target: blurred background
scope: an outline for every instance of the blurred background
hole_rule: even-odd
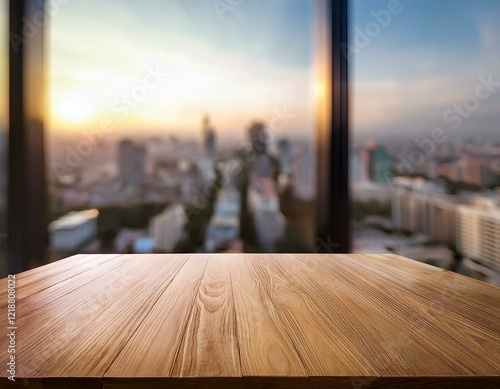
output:
[[[334,25],[321,12],[324,2],[309,0],[188,0],[182,1],[134,0],[45,0],[46,18],[41,28],[44,38],[44,141],[46,261],[52,261],[77,253],[232,252],[330,252],[340,246],[334,236],[320,237],[317,230],[322,172],[318,172],[318,105],[328,97],[328,82],[322,73],[324,37]],[[339,47],[349,67],[349,163],[350,219],[336,224],[351,233],[353,253],[394,253],[500,285],[500,95],[499,89],[500,2],[493,0],[419,0],[349,0],[346,20],[349,39]],[[1,39],[0,44],[0,245],[6,275],[7,205],[8,39]],[[0,25],[2,36],[8,37],[8,0],[0,0]]]

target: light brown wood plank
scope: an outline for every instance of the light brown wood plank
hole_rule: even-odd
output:
[[[203,276],[207,265],[207,255],[193,254],[160,297],[154,306],[106,372],[104,377],[172,377],[175,361],[179,352],[192,308]]]
[[[496,367],[499,371],[498,364],[500,357],[500,294],[495,287],[479,281],[471,282],[469,288],[456,287],[468,279],[465,276],[438,269],[429,269],[433,274],[419,279],[415,277],[415,271],[409,274],[405,267],[401,268],[401,259],[389,258],[389,262],[395,261],[397,267],[385,272],[383,266],[378,266],[376,272],[373,265],[374,257],[370,257],[371,263],[366,263],[366,257],[359,257],[354,265],[363,267],[366,272],[370,272],[372,281],[378,285],[391,286],[392,290],[404,283],[413,285],[411,289],[405,290],[401,297],[404,303],[408,304],[408,310],[419,311],[424,311],[425,315],[432,325],[433,333],[429,335],[441,340],[449,338],[450,342],[443,346],[453,354],[455,358],[461,359],[460,355],[453,351],[453,342],[460,352],[467,345],[467,358],[462,359],[469,369],[482,368],[492,371]],[[351,263],[349,258],[341,257],[345,261]],[[413,262],[409,267],[421,265]],[[484,303],[484,298],[488,295],[488,303]],[[472,304],[473,300],[478,300],[478,304]],[[430,266],[422,263],[422,267]],[[495,292],[487,294],[486,291]]]
[[[381,255],[375,256],[357,255],[356,264],[361,265],[369,274],[376,273],[386,278],[389,277],[394,282],[403,281],[412,286],[411,293],[422,296],[425,300],[430,289],[434,296],[439,296],[434,302],[458,313],[466,311],[481,319],[479,324],[490,326],[497,332],[500,321],[500,294],[497,287],[465,276],[395,255]],[[341,257],[345,260],[353,260],[348,257]]]
[[[497,287],[483,282],[471,279],[462,275],[406,259],[407,258],[391,255],[357,255],[355,263],[349,255],[339,257],[344,261],[363,268],[363,272],[379,277],[397,288],[402,282],[412,286],[405,292],[421,304],[426,305],[435,309],[445,311],[460,318],[459,322],[468,322],[481,330],[495,335],[500,332],[500,294]]]
[[[88,256],[79,254],[42,266],[23,272],[19,273],[15,275],[17,288],[21,289],[36,282],[49,279],[51,276],[60,274],[67,270],[68,270],[85,263],[105,256],[101,254]],[[7,278],[0,279],[0,302],[5,300],[7,293],[6,291],[7,287]],[[22,294],[16,298],[20,299],[24,296]]]
[[[39,273],[33,276],[27,277],[19,280],[17,287],[17,291],[16,295],[18,301],[23,299],[47,288],[51,286],[72,278],[88,271],[94,269],[107,262],[112,261],[120,255],[116,255],[108,254],[109,255],[96,256],[87,260],[81,260],[72,267],[68,264],[52,270],[49,272],[45,272]],[[78,283],[77,279],[74,283]]]
[[[78,258],[75,262],[75,266],[71,268],[69,264],[60,267],[61,271],[60,272],[56,269],[52,269],[46,273],[44,272],[38,273],[34,275],[19,279],[16,276],[16,301],[19,303],[26,298],[35,295],[35,294],[59,283],[84,273],[118,257],[118,255],[102,255],[100,256],[94,256],[86,261],[84,258]],[[77,280],[74,284],[78,284]]]
[[[77,254],[40,266],[34,268],[17,274],[18,277],[21,278],[32,276],[39,273],[48,271],[59,267],[60,266],[64,266],[68,264],[73,264],[80,261],[85,261],[94,259],[95,257],[99,257],[104,254]]]
[[[235,301],[236,318],[243,376],[288,376],[293,377],[306,376],[305,369],[292,341],[284,326],[279,313],[261,284],[259,277],[246,260],[242,259],[240,254],[227,255],[227,260],[231,261],[231,275]]]
[[[241,373],[238,343],[236,332],[235,313],[234,309],[228,258],[219,257],[210,255],[208,259],[208,263],[199,287],[197,295],[190,313],[182,343],[179,350],[172,374],[173,377],[240,377]]]
[[[100,263],[92,262],[92,267],[87,269],[85,268],[72,277],[58,279],[58,277],[52,277],[48,279],[46,284],[40,282],[35,285],[41,291],[29,295],[25,298],[17,302],[17,312],[18,318],[36,310],[40,309],[46,305],[53,303],[60,298],[90,283],[99,282],[96,278],[105,279],[105,274],[118,269],[125,262],[134,260],[134,256],[128,255],[114,256],[110,255],[100,259]],[[57,278],[59,282],[52,284]],[[63,274],[69,273],[65,271]],[[90,263],[85,264],[90,266]],[[0,310],[0,315],[3,313]]]
[[[274,266],[270,256],[260,255],[252,255],[245,258],[257,273],[266,291],[274,304],[278,309],[286,330],[290,335],[309,376],[322,376],[326,375],[341,376],[350,376],[358,374],[367,375],[376,375],[377,371],[368,360],[364,359],[353,342],[336,323],[326,320],[320,308],[309,295],[283,275],[281,271]]]
[[[165,289],[185,262],[189,255],[181,255],[173,257],[161,255],[146,255],[135,261],[127,261],[120,268],[97,277],[96,282],[85,285],[32,313],[18,319],[17,354],[19,362],[18,377],[25,378],[70,377],[101,377]],[[2,339],[1,347],[7,347]]]
[[[390,341],[373,328],[372,323],[375,318],[368,315],[366,311],[353,301],[350,294],[346,293],[337,279],[332,279],[330,273],[323,271],[317,265],[313,273],[310,268],[299,260],[296,255],[289,254],[281,256],[275,260],[272,258],[268,260],[271,269],[289,282],[292,289],[299,290],[310,299],[318,317],[330,327],[336,329],[339,338],[348,339],[352,344],[349,348],[356,352],[360,364],[370,365],[377,370],[377,374],[383,374],[388,373],[379,366],[388,366],[394,374],[397,370],[401,373],[407,369],[407,361],[401,357],[399,351],[386,346]],[[309,375],[332,375],[330,371],[326,370],[319,374],[315,373]]]
[[[365,330],[380,333],[385,339],[386,348],[396,351],[408,363],[405,370],[395,369],[395,365],[388,363],[380,363],[377,368],[386,375],[401,376],[435,375],[440,376],[467,375],[491,375],[499,371],[490,355],[485,355],[483,350],[478,352],[477,348],[467,348],[463,346],[473,344],[458,331],[444,327],[429,314],[425,308],[440,296],[430,293],[426,304],[415,304],[412,298],[412,288],[408,288],[403,280],[391,285],[387,279],[382,280],[364,270],[352,256],[337,255],[334,260],[321,261],[321,256],[310,257],[299,255],[304,261],[315,261],[312,267],[314,276],[320,273],[323,265],[336,285],[344,290],[345,295],[351,302],[351,310],[364,313],[367,317],[364,321],[372,327]],[[487,344],[495,348],[492,338]],[[467,317],[469,313],[464,311],[461,318]],[[298,274],[307,274],[303,268]],[[374,355],[373,361],[377,360]],[[463,324],[458,325],[463,328]]]

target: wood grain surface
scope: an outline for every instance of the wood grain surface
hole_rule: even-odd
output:
[[[8,381],[6,367],[0,374],[0,387],[67,388],[372,388],[500,388],[500,288],[396,255],[264,254],[153,254],[149,255],[78,255],[16,275],[16,382]],[[7,278],[0,281],[0,322],[7,333]],[[0,354],[5,367],[8,360],[8,336],[0,337]]]

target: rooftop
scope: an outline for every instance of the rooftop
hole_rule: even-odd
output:
[[[90,220],[98,217],[99,213],[98,209],[92,209],[88,210],[71,212],[64,215],[58,219],[49,224],[49,231],[64,229],[71,229],[76,227]]]

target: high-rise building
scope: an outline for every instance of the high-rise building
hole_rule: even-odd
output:
[[[493,199],[477,195],[472,204],[459,206],[458,211],[459,231],[457,235],[458,245],[458,250],[465,258],[474,260],[489,268],[500,272],[500,204]]]
[[[215,204],[214,210],[215,214],[222,216],[235,215],[239,217],[241,204],[240,199],[240,194],[238,190],[234,187],[228,186],[221,190],[218,195],[217,200]]]
[[[248,131],[248,135],[252,147],[252,151],[256,154],[265,154],[267,150],[268,135],[265,128],[264,124],[260,122],[254,122],[250,127]]]
[[[265,154],[258,154],[253,158],[252,165],[252,174],[257,177],[261,177],[272,178],[274,174],[273,164],[269,155]]]
[[[360,147],[354,149],[351,154],[350,159],[350,166],[351,182],[354,184],[363,184],[369,181],[368,176],[369,176],[368,171],[367,153],[365,148]]]
[[[214,214],[211,219],[208,227],[205,239],[205,247],[206,251],[211,252],[218,250],[227,250],[234,246],[235,242],[239,240],[240,236],[240,211],[241,201],[239,192],[235,187],[228,186],[221,190],[217,198],[214,209]]]
[[[393,222],[396,228],[409,231],[422,233],[438,241],[447,243],[454,247],[456,243],[457,225],[457,209],[458,205],[454,197],[447,195],[436,187],[423,179],[419,178],[414,179],[399,177],[393,180],[391,194]]]
[[[389,184],[390,180],[391,172],[391,158],[389,154],[385,148],[381,146],[377,146],[369,150],[369,154],[370,180],[373,182],[380,183]]]
[[[254,224],[258,242],[264,251],[271,252],[275,250],[275,243],[285,235],[286,221],[284,215],[280,212],[258,212],[253,214]]]
[[[295,154],[293,169],[293,183],[294,193],[296,197],[306,200],[310,200],[313,199],[316,193],[315,165],[315,161],[313,153],[312,146],[307,144],[298,145],[297,151]]]
[[[427,194],[426,181],[422,179],[416,179],[397,177],[392,182],[391,198],[393,221],[396,228],[402,230],[406,230],[414,232],[423,232],[428,230],[428,221],[426,207]]]
[[[279,155],[280,169],[280,173],[288,175],[292,173],[292,169],[293,153],[291,142],[287,139],[283,138],[284,139],[279,140],[277,146]]]
[[[215,130],[211,127],[209,115],[206,115],[203,120],[203,136],[204,150],[207,155],[211,157],[215,156],[216,142],[216,135]]]
[[[216,176],[216,173],[213,159],[204,157],[206,158],[201,158],[197,160],[195,164],[196,174],[196,185],[198,189],[203,191],[206,187],[206,185],[213,182]]]
[[[426,234],[437,241],[446,243],[452,247],[456,247],[457,236],[457,214],[458,204],[454,201],[454,197],[449,195],[433,195],[429,194],[427,200],[427,212],[429,220],[428,221]]]
[[[184,233],[184,227],[186,216],[183,205],[176,204],[167,208],[161,213],[153,218],[150,225],[150,229],[155,242],[155,250],[162,252],[172,252],[175,246],[181,239]]]
[[[279,199],[277,195],[274,181],[270,178],[262,177],[253,177],[250,183],[247,196],[248,206],[252,213],[257,240],[262,249],[266,251],[272,251],[277,240],[283,237],[285,233],[286,219],[280,210]]]
[[[144,184],[146,180],[145,168],[146,160],[146,152],[144,148],[128,139],[125,139],[119,142],[119,150],[118,154],[120,175],[122,183],[125,187],[129,185],[134,186]]]

